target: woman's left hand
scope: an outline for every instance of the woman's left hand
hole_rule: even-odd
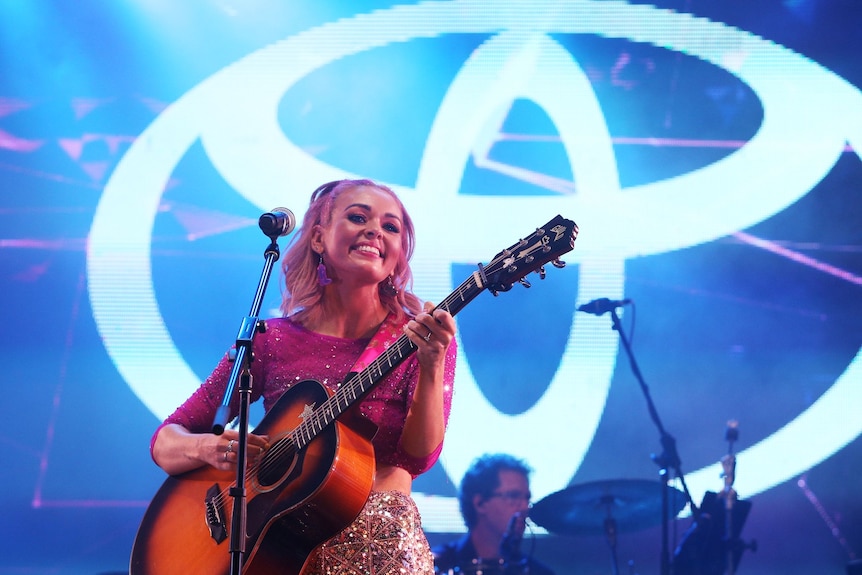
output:
[[[409,339],[416,345],[419,364],[425,366],[440,365],[444,362],[447,349],[455,333],[455,322],[451,314],[442,309],[434,309],[434,304],[430,302],[425,302],[424,307],[425,311],[419,314],[407,323],[404,330]]]
[[[419,314],[405,325],[404,332],[417,349],[417,358],[419,365],[418,378],[412,401],[402,430],[401,443],[406,453],[416,457],[426,457],[439,447],[444,438],[446,421],[445,417],[446,407],[445,399],[446,391],[444,383],[446,366],[447,350],[455,334],[455,321],[451,314],[442,309],[434,309],[433,303],[427,302],[423,306],[425,311]]]

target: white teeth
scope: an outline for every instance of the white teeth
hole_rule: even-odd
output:
[[[358,251],[366,252],[376,254],[374,255],[380,256],[380,252],[379,249],[375,248],[376,247],[365,245],[361,245],[363,246],[359,246],[355,249]]]

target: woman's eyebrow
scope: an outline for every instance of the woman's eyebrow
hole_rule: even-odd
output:
[[[372,207],[366,204],[357,203],[353,203],[345,207],[345,211],[346,211],[352,208],[359,208],[369,212],[370,212]],[[401,217],[396,214],[387,212],[388,213],[383,214],[387,217],[397,219],[400,223]]]

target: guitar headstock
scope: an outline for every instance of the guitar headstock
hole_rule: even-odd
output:
[[[566,264],[560,260],[560,256],[572,250],[578,233],[578,226],[572,221],[558,215],[544,225],[538,228],[529,236],[497,254],[487,266],[480,266],[488,290],[495,295],[502,291],[509,291],[516,281],[527,287],[531,286],[525,278],[529,273],[537,271],[543,280],[545,276],[544,265],[551,262],[554,267],[561,268]]]

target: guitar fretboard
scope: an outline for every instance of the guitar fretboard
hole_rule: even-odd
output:
[[[296,449],[302,449],[309,443],[324,429],[367,393],[390,372],[408,358],[417,348],[406,335],[401,335],[386,351],[381,354],[364,369],[343,382],[336,392],[318,407],[292,431],[293,443]],[[441,302],[435,309],[444,309],[454,316],[485,289],[475,273]]]
[[[553,260],[555,264],[565,265],[553,259],[573,248],[578,229],[575,223],[558,215],[542,228],[538,228],[529,238],[523,239],[501,252],[485,267],[480,264],[477,269],[435,308],[445,310],[454,316],[485,289],[490,289],[496,294],[498,290],[508,290],[514,282],[523,280],[526,275]],[[336,392],[310,413],[288,436],[295,449],[301,450],[351,406],[365,395],[383,378],[418,348],[405,335],[401,335],[390,347],[360,372],[353,375],[343,382]],[[542,269],[539,277],[545,277]]]

